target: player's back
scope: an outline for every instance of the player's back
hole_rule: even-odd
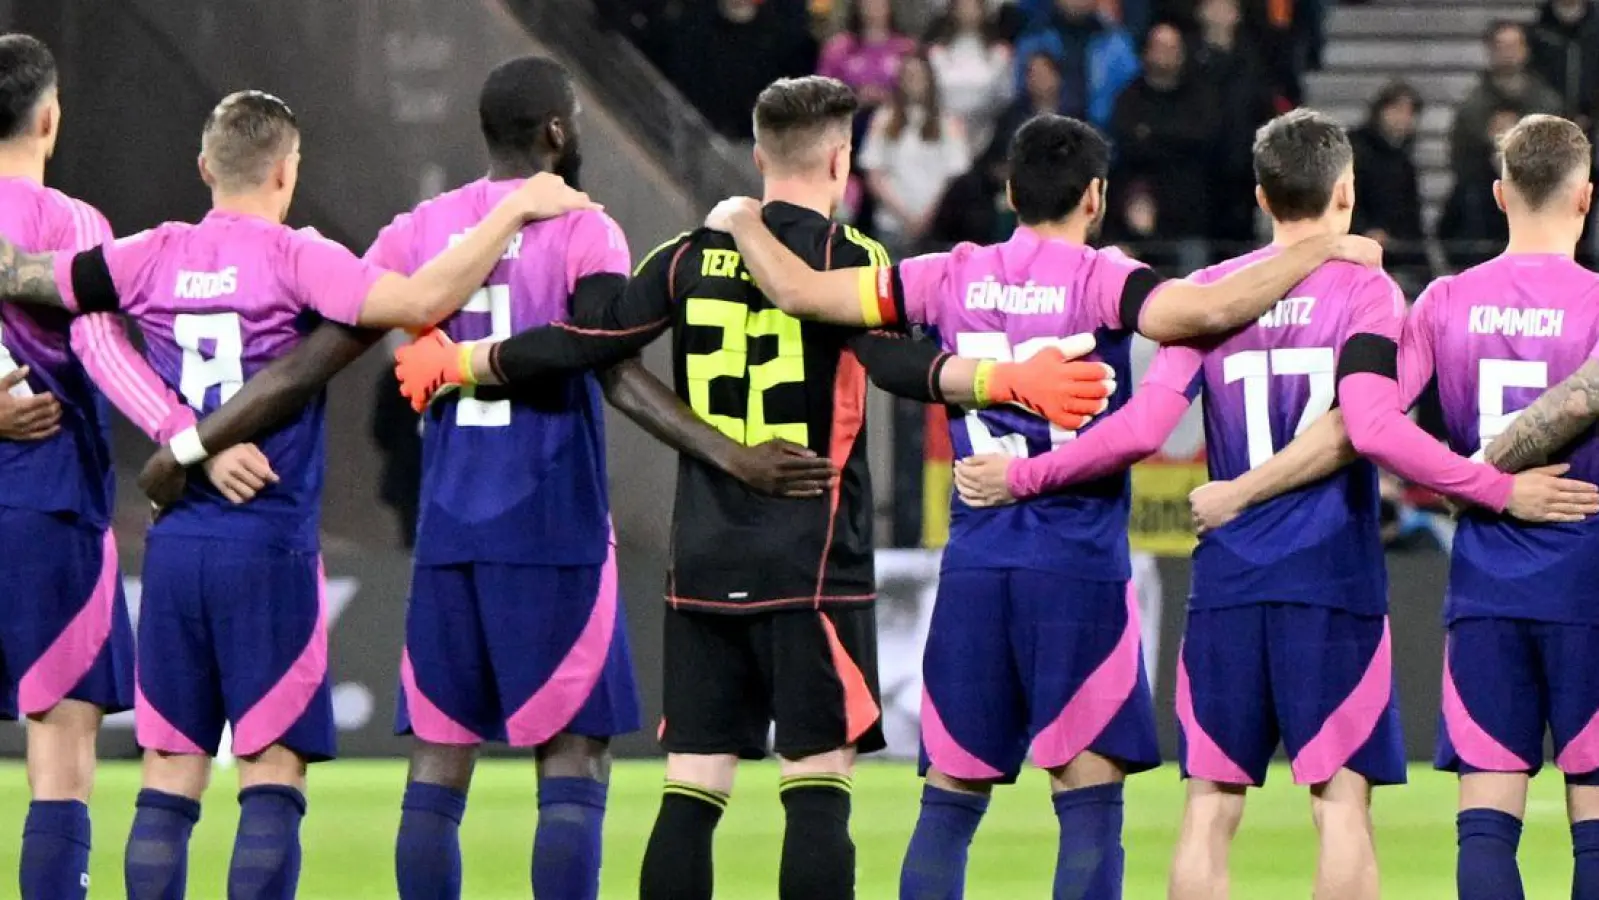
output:
[[[168,223],[114,243],[106,256],[123,311],[140,323],[151,368],[201,417],[217,409],[254,374],[295,347],[317,321],[304,286],[319,275],[309,251],[327,242],[310,230],[299,231],[253,216],[213,210],[199,223]],[[289,420],[255,441],[280,478],[247,504],[234,506],[204,478],[190,478],[183,498],[167,510],[152,528],[154,532],[185,536],[256,541],[303,550],[316,548],[325,452],[325,394],[320,394]],[[357,311],[365,293],[341,301]]]
[[[1207,457],[1211,479],[1233,479],[1264,463],[1331,409],[1336,397],[1337,359],[1350,336],[1367,330],[1373,312],[1396,328],[1405,302],[1397,286],[1384,272],[1341,262],[1324,264],[1253,324],[1227,337],[1207,353],[1201,372]],[[1380,531],[1380,501],[1375,466],[1361,458],[1328,477],[1245,510],[1232,522],[1203,536],[1195,552],[1191,608],[1214,608],[1258,602],[1288,602],[1336,606],[1360,613],[1379,614],[1386,611],[1386,575]],[[1272,246],[1197,272],[1193,279],[1208,283],[1277,252]]]
[[[12,390],[18,396],[48,391],[61,406],[60,432],[42,441],[0,441],[0,504],[42,512],[72,514],[85,523],[99,528],[108,525],[114,501],[110,451],[108,407],[71,349],[69,334],[72,319],[64,312],[16,304],[0,304],[0,375],[23,365],[31,370],[27,381]],[[0,232],[25,252],[81,251],[111,239],[109,227],[100,213],[88,205],[24,178],[0,178]]]
[[[949,256],[945,286],[948,295],[927,306],[929,325],[946,349],[967,357],[1021,361],[1075,334],[1093,333],[1096,347],[1091,357],[1113,368],[1117,387],[1105,416],[1120,408],[1131,394],[1131,331],[1120,329],[1106,310],[1105,296],[1118,296],[1130,262],[1118,252],[1044,239],[1028,229],[1019,229],[1009,241],[994,246],[959,245]],[[956,495],[952,500],[951,537],[943,559],[945,567],[1023,567],[1066,571],[1084,579],[1118,581],[1131,577],[1126,537],[1130,507],[1129,475],[1123,472],[1009,506],[973,510]],[[998,451],[1021,458],[1042,455],[1076,436],[1018,408],[1000,407],[968,412],[951,409],[950,426],[955,459]]]
[[[1547,388],[1565,379],[1587,360],[1599,341],[1599,277],[1563,255],[1505,255],[1433,284],[1418,302],[1404,337],[1431,344],[1448,445],[1461,455],[1474,455],[1502,432],[1510,420]],[[1478,510],[1463,516],[1453,547],[1453,566],[1445,613],[1452,618],[1481,615],[1573,622],[1599,622],[1599,609],[1592,601],[1599,571],[1599,518],[1573,524],[1529,525]],[[1570,478],[1599,483],[1599,441],[1591,430],[1555,456],[1555,461],[1571,463]]]
[[[424,419],[423,480],[416,557],[421,564],[445,564],[474,561],[554,565],[593,565],[605,561],[610,527],[605,467],[603,411],[596,377],[590,373],[549,377],[526,389],[470,388],[434,402]],[[477,293],[441,326],[455,342],[498,338],[569,319],[569,300],[577,281],[598,264],[625,275],[628,268],[627,247],[618,227],[600,211],[583,211],[529,224],[510,242],[502,259]],[[369,261],[410,275],[455,243],[521,182],[479,180],[425,202],[387,227],[368,255]]]
[[[673,602],[706,609],[744,611],[870,602],[875,596],[870,475],[866,460],[865,371],[845,345],[859,330],[797,320],[774,307],[753,282],[730,235],[700,229],[664,251],[674,254],[669,291],[677,303],[673,337],[675,380],[679,394],[698,415],[736,441],[750,446],[782,438],[831,458],[841,474],[831,494],[815,500],[780,499],[756,494],[727,474],[680,454],[672,592]],[[818,213],[786,203],[768,203],[762,215],[776,237],[814,268],[823,269],[887,264],[880,245]]]

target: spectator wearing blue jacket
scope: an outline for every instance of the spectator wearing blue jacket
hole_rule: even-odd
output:
[[[1055,0],[1054,6],[1043,16],[1033,21],[1018,40],[1015,48],[1017,96],[1025,95],[1027,60],[1041,52],[1058,62],[1062,75],[1060,113],[1088,121],[1103,130],[1108,126],[1120,91],[1140,73],[1139,59],[1133,42],[1126,31],[1099,13],[1097,0]]]

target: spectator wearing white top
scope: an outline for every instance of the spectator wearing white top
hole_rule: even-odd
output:
[[[1014,88],[1012,54],[1010,46],[996,38],[984,0],[952,0],[950,9],[934,23],[928,34],[928,55],[946,112],[960,119],[968,136],[968,151],[974,154],[987,145],[998,114],[1010,103]]]
[[[890,102],[873,116],[858,162],[877,201],[874,228],[877,236],[898,256],[910,251],[924,236],[948,183],[967,170],[970,158],[960,121],[942,112],[937,84],[925,53],[919,51],[904,58]]]

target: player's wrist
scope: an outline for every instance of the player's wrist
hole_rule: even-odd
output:
[[[475,352],[477,346],[476,342],[464,342],[456,346],[456,369],[454,381],[458,384],[469,387],[477,386],[479,382],[475,372],[474,365]]]
[[[1010,399],[1006,394],[1008,390],[1006,369],[1003,364],[990,360],[982,360],[977,363],[973,371],[972,384],[972,393],[976,405],[984,407],[1006,402]]]
[[[210,457],[210,453],[204,446],[198,434],[197,427],[190,427],[175,434],[167,446],[179,464],[186,467],[202,463]]]

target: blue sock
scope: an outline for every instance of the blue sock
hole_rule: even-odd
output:
[[[981,820],[989,805],[989,796],[947,791],[927,783],[922,793],[920,814],[903,863],[900,881],[900,900],[961,900],[963,893],[969,847]]]
[[[1059,845],[1053,895],[1054,900],[1119,900],[1122,895],[1124,853],[1121,840],[1123,823],[1123,786],[1118,782],[1056,793],[1052,801],[1060,826]]]
[[[593,900],[598,896],[602,843],[602,830],[607,798],[607,785],[588,778],[550,777],[539,780],[538,797],[539,811],[532,862],[533,897],[547,900]]]
[[[462,888],[462,869],[459,829],[465,811],[467,799],[465,793],[443,785],[411,781],[407,786],[402,804],[402,815],[395,851],[396,876],[401,900],[460,900]]]
[[[193,828],[200,818],[201,806],[197,800],[149,789],[140,790],[136,803],[136,813],[126,847],[124,865],[125,890],[129,900],[181,900],[185,895],[189,840]]]
[[[306,801],[300,790],[284,785],[259,785],[241,790],[239,797],[241,811],[228,878],[228,900],[289,900],[295,896],[301,861],[299,830],[306,808]]]
[[[24,828],[19,873],[22,900],[70,900],[86,898],[89,884],[90,821],[86,804],[76,800],[35,801],[30,804]]]
[[[1524,896],[1516,855],[1522,829],[1522,821],[1507,813],[1485,807],[1460,811],[1457,816],[1457,889],[1459,900],[1521,900]]]
[[[1574,861],[1572,900],[1599,900],[1599,819],[1573,823],[1571,827]]]

